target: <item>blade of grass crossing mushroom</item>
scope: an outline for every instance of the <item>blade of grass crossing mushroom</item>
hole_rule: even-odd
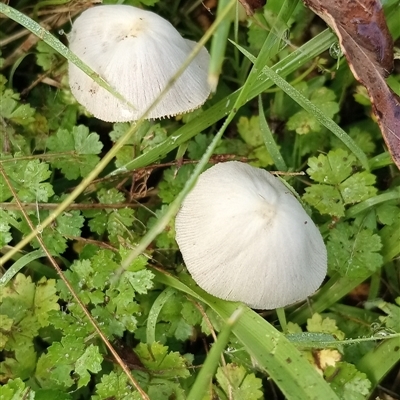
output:
[[[197,43],[183,37],[169,21],[154,12],[123,4],[115,4],[92,7],[86,10],[74,20],[69,36],[69,49],[86,62],[137,107],[133,111],[97,84],[72,63],[68,64],[69,85],[74,98],[97,118],[109,122],[125,122],[136,121],[142,117],[149,119],[169,117],[189,112],[201,106],[209,98],[210,88],[207,82],[209,61],[209,54],[204,46],[192,53]],[[160,96],[167,86],[169,90]],[[161,62],[164,68],[158,67]]]
[[[187,400],[202,400],[207,393],[209,387],[219,363],[220,359],[229,340],[232,329],[235,326],[244,310],[244,306],[236,309],[226,321],[225,325],[219,334],[216,342],[212,346],[200,371],[193,385],[187,398]]]
[[[241,100],[243,96],[244,87],[250,88],[251,84],[246,80],[243,90],[239,95],[230,111],[229,115],[209,146],[187,182],[186,183],[183,189],[175,199],[169,206],[162,217],[158,219],[156,224],[145,234],[140,242],[135,249],[133,249],[125,259],[121,267],[114,275],[118,276],[127,269],[131,262],[144,252],[154,239],[158,235],[163,231],[169,222],[176,214],[182,202],[195,183],[198,177],[204,169],[223,134],[230,123],[233,119],[239,109]],[[224,12],[217,17],[221,19],[225,17],[235,3],[231,2],[225,7]],[[287,8],[291,12],[285,17],[289,18],[294,9],[289,7],[285,8],[285,4],[297,3],[297,0],[286,0],[282,7],[285,11]],[[204,38],[198,43],[199,46],[203,44]]]
[[[30,18],[9,6],[0,3],[0,12],[21,25],[37,36],[61,55],[74,64],[101,86],[107,90],[117,98],[122,101],[130,107],[135,109],[134,105],[130,103],[119,93],[94,71],[84,63],[62,43],[50,33],[36,22]]]
[[[125,172],[128,169],[134,169],[146,166],[164,156],[177,147],[222,118],[231,111],[240,92],[240,88],[239,90],[218,103],[185,125],[167,139],[123,167],[116,170],[111,174],[115,174],[121,171]],[[142,121],[138,121],[137,124],[132,126],[118,141],[89,174],[63,202],[42,222],[40,227],[26,236],[6,254],[0,258],[0,265],[2,265],[11,258],[34,238],[39,229],[43,229],[54,221],[83,191],[98,175],[104,169],[140,126]],[[332,33],[326,30],[276,64],[275,67],[283,76],[292,72],[329,48],[334,42],[334,37]],[[249,97],[254,98],[272,85],[272,81],[266,80],[261,82],[257,80],[250,92]],[[204,45],[203,40],[198,45]]]
[[[151,243],[165,228],[169,222],[176,214],[183,200],[192,188],[198,177],[204,169],[215,149],[218,143],[226,129],[236,113],[233,109],[218,132],[215,136],[205,152],[182,190],[175,199],[169,206],[165,212],[144,236],[137,246],[137,247],[132,250],[125,259],[120,269],[116,272],[116,276],[126,270],[133,260],[137,258],[140,254],[144,252]]]
[[[321,110],[272,69],[265,65],[263,68],[263,73],[295,101],[307,111],[311,114],[323,125],[342,141],[353,153],[359,160],[365,169],[369,170],[368,158],[365,154],[357,145],[352,138],[331,119],[327,117]],[[249,58],[252,62],[256,61],[252,55],[245,49],[239,45],[235,44],[244,55]]]
[[[232,109],[244,87],[243,87],[220,101],[209,109],[204,111],[198,116],[179,129],[171,136],[145,153],[136,158],[121,168],[114,171],[113,174],[123,171],[130,170],[146,166],[156,161],[183,143],[194,137],[195,135],[209,127],[229,113]],[[325,51],[334,43],[334,37],[332,33],[326,30],[309,41],[308,43],[296,50],[276,64],[273,68],[280,71],[281,76],[286,76]],[[254,98],[273,85],[272,81],[267,79],[262,81],[256,80],[247,97],[247,100]]]
[[[281,333],[259,315],[245,306],[244,310],[237,324],[232,327],[232,333],[236,336],[256,362],[259,368],[267,372],[288,399],[295,400],[313,399],[338,400],[338,398],[329,385],[316,371],[313,367],[300,353],[292,343]],[[195,285],[189,276],[180,276],[180,280],[165,272],[153,269],[156,281],[188,294],[207,304],[224,320],[228,319],[241,303],[224,301],[211,296]]]
[[[143,155],[139,156],[129,164],[130,170],[148,165],[163,156],[211,125],[220,119],[232,109],[234,103],[241,91],[239,90],[218,103],[208,110],[177,131],[178,132]],[[326,30],[315,37],[281,61],[277,63],[274,67],[283,77],[297,69],[302,65],[320,54],[327,49],[334,43],[335,37],[330,31]],[[96,167],[81,183],[76,189],[47,219],[43,221],[40,228],[44,228],[50,224],[84,189],[105,167],[135,131],[135,127],[132,127],[120,141],[105,155],[100,163]],[[0,258],[0,266],[10,259],[20,250],[33,239],[39,228],[32,232],[22,240],[9,252]],[[272,82],[268,79],[264,81],[256,81],[250,91],[248,100],[253,98],[272,86]],[[13,9],[0,3],[0,12],[9,11]],[[395,18],[394,13],[390,16],[392,23]],[[30,22],[29,18],[21,15]],[[30,24],[25,27],[29,30]]]
[[[259,107],[259,112],[260,128],[265,146],[278,170],[283,171],[287,171],[288,169],[286,164],[273,137],[272,133],[269,127],[265,117],[262,101],[261,95],[260,94],[258,103]]]
[[[232,20],[232,12],[227,14],[226,14],[216,30],[212,39],[210,53],[210,62],[208,76],[208,82],[211,88],[212,93],[213,91],[214,93],[217,87],[225,55],[227,40]],[[223,11],[229,4],[233,0],[218,0],[217,15],[220,15]]]
[[[182,202],[191,189],[213,153],[213,152],[226,129],[236,114],[240,105],[241,97],[239,94],[226,120],[209,146],[187,182],[186,183],[183,189],[175,199],[169,206],[165,212],[152,227],[143,237],[139,244],[133,249],[125,259],[119,270],[116,273],[114,279],[127,269],[131,262],[144,252],[151,243],[165,228],[169,222],[176,214]]]
[[[218,103],[185,125],[167,139],[123,167],[116,170],[111,174],[115,174],[121,171],[125,172],[128,169],[134,169],[146,166],[164,156],[177,147],[222,118],[232,110],[240,92],[240,88],[239,90]],[[142,121],[138,121],[136,125],[133,125],[125,134],[102,159],[90,173],[60,205],[57,209],[52,212],[41,224],[37,229],[26,236],[6,254],[0,258],[0,265],[2,265],[11,258],[34,238],[39,229],[43,229],[54,221],[83,191],[98,175],[108,164],[139,127]],[[283,76],[289,74],[326,50],[334,43],[334,37],[332,33],[326,30],[276,64],[275,67]],[[254,98],[265,90],[272,86],[273,82],[266,80],[261,82],[257,80],[250,92],[249,97]]]
[[[96,166],[81,182],[65,200],[60,203],[59,207],[55,210],[33,231],[27,235],[9,252],[0,258],[0,265],[2,265],[11,258],[37,235],[40,229],[43,229],[50,224],[65,210],[104,169],[115,156],[122,147],[127,143],[129,139],[137,130],[140,126],[148,112],[156,105],[174,82],[176,78],[185,68],[189,64],[204,45],[210,38],[218,25],[220,20],[225,16],[222,13],[214,22],[199,42],[194,47],[190,55],[164,89],[159,96],[148,108],[143,114],[141,118],[134,124],[126,132],[115,144]],[[23,16],[29,22],[27,27],[30,31],[30,22],[36,24],[40,28],[40,32],[44,32],[48,35],[52,37],[52,35],[46,31],[33,21],[27,17]],[[171,138],[174,145],[171,149],[172,150],[183,142],[175,144],[174,136]],[[228,13],[235,3],[233,1],[231,7],[227,7],[224,11]],[[4,9],[4,5],[0,4],[0,13]],[[13,10],[9,6],[7,9]],[[120,168],[125,171],[125,168]]]

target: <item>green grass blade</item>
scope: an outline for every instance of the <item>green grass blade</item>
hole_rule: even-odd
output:
[[[127,100],[93,70],[84,63],[62,43],[44,28],[35,21],[17,10],[7,5],[0,3],[0,13],[2,13],[11,19],[23,26],[42,40],[61,55],[74,64],[84,72],[102,87],[129,106],[135,109],[134,105],[130,104]]]
[[[0,279],[0,287],[5,287],[16,274],[23,268],[28,264],[33,261],[46,256],[45,252],[41,249],[37,249],[23,256],[16,261],[4,274]]]
[[[168,300],[176,291],[168,286],[157,298],[154,302],[152,306],[148,316],[146,330],[146,334],[147,344],[154,343],[156,341],[155,336],[155,332],[157,320],[160,312],[163,307]]]
[[[286,397],[291,400],[317,399],[332,400],[339,400],[331,388],[286,337],[256,313],[247,307],[244,307],[244,311],[238,323],[231,330],[251,355],[257,362],[259,367],[267,372],[280,388]],[[184,292],[207,304],[226,321],[242,303],[223,301],[208,294],[199,288],[190,280],[182,276],[180,280],[164,272],[153,270],[156,281]]]
[[[237,100],[239,107],[246,103],[248,100],[248,96],[251,90],[258,79],[261,70],[271,59],[274,56],[279,52],[281,45],[281,41],[287,30],[287,23],[297,5],[298,0],[285,0],[282,4],[275,24],[271,29],[258,55],[242,89]]]
[[[240,89],[235,92],[208,109],[179,129],[171,136],[147,152],[136,158],[124,166],[123,171],[127,169],[132,170],[146,166],[157,161],[176,148],[183,143],[189,140],[221,119],[231,111],[242,89]],[[295,71],[302,65],[308,62],[328,49],[334,42],[334,37],[332,33],[327,30],[312,39],[306,44],[299,48],[276,64],[273,68],[281,74],[281,76],[285,76]],[[254,98],[273,85],[272,81],[266,79],[262,81],[257,79],[246,98],[246,102]],[[114,171],[116,174],[119,170]]]
[[[263,73],[281,89],[308,112],[314,116],[320,123],[328,129],[346,145],[360,161],[363,166],[366,170],[369,170],[369,165],[367,156],[348,134],[335,123],[332,119],[327,117],[320,109],[290,84],[271,68],[264,66],[263,69]],[[249,52],[239,45],[235,44],[241,52],[253,62],[256,62],[255,58]]]
[[[339,300],[369,277],[373,273],[358,278],[349,279],[348,277],[340,277],[338,274],[330,278],[313,298],[311,304],[311,309],[307,302],[290,314],[288,318],[290,321],[301,324],[311,317],[313,313],[320,313],[339,301]]]
[[[400,229],[398,229],[398,225],[393,228],[389,225],[385,225],[379,233],[381,237],[382,243],[382,248],[381,252],[383,256],[383,259],[385,264],[395,259],[400,256]]]
[[[155,238],[158,235],[163,231],[171,219],[176,215],[183,200],[192,188],[194,185],[198,177],[204,169],[215,149],[218,143],[229,124],[235,114],[233,110],[215,136],[200,160],[184,187],[174,200],[168,207],[164,214],[157,221],[152,227],[143,237],[140,242],[129,254],[125,259],[119,271],[115,274],[118,275],[128,268],[135,258],[142,254]]]
[[[211,87],[212,92],[215,92],[216,88],[218,84],[219,78],[224,60],[228,36],[232,20],[232,13],[230,13],[222,20],[215,32],[211,43],[210,56],[210,61],[208,77],[208,81]],[[217,15],[220,15],[223,11],[229,4],[232,0],[219,0],[217,10]]]
[[[265,146],[278,170],[283,171],[287,171],[288,169],[286,164],[273,137],[272,133],[269,127],[265,117],[261,96],[259,98],[259,108],[260,128],[264,142]]]
[[[213,344],[209,353],[195,381],[187,398],[187,400],[201,400],[205,398],[208,389],[219,363],[220,358],[229,340],[232,329],[238,321],[243,311],[243,307],[238,307],[226,321],[225,325],[218,336],[217,341]]]
[[[92,171],[88,174],[66,199],[61,202],[57,209],[52,212],[41,224],[42,230],[47,226],[61,214],[84,190],[104,169],[128,140],[139,128],[144,119],[143,117],[155,106],[166,93],[176,77],[180,75],[199,51],[210,38],[225,14],[229,12],[235,3],[232,1],[229,6],[224,11],[214,22],[201,39],[194,47],[191,53],[176,73],[175,77],[171,78],[168,84],[162,91],[158,97],[148,108],[144,113],[144,116],[134,124],[125,133],[105,155]],[[0,265],[2,265],[34,238],[38,233],[38,227],[22,239],[12,250],[0,258]],[[35,29],[44,30],[38,24],[22,14],[16,11],[18,18],[21,18],[23,22],[27,24],[27,29]],[[13,15],[13,9],[0,4],[0,13],[4,10]],[[52,37],[52,35],[46,31],[43,35],[38,37],[46,36]],[[146,236],[140,243],[145,243],[149,236]],[[163,224],[169,222],[163,219]],[[174,148],[182,144],[178,143]],[[171,218],[171,213],[168,218]],[[31,32],[36,34],[34,31]]]
[[[346,213],[346,218],[354,218],[358,214],[367,210],[375,206],[383,203],[388,201],[395,200],[400,201],[400,186],[395,188],[361,202],[349,208]]]
[[[130,253],[126,258],[117,274],[117,276],[125,270],[133,260],[146,250],[156,236],[160,234],[177,212],[183,200],[192,188],[201,172],[203,171],[219,141],[229,124],[233,119],[240,105],[240,100],[243,95],[239,95],[230,109],[230,113],[222,126],[214,138],[199,162],[190,178],[185,184],[184,188],[169,206],[163,216],[157,220],[156,224],[145,234],[140,242]],[[169,138],[173,140],[173,147],[180,146],[183,142],[178,139],[182,139],[182,135],[175,134]],[[124,171],[128,166],[131,168],[135,161],[123,167]],[[205,113],[200,115],[202,121],[205,121]],[[167,144],[163,141],[163,150],[164,152]],[[187,128],[190,124],[190,122],[183,128]],[[249,87],[246,80],[245,87]],[[161,155],[158,155],[157,158],[158,160]]]
[[[395,338],[388,340],[386,340],[380,343],[361,358],[356,364],[357,369],[365,373],[372,384],[371,391],[375,388],[386,375],[400,360],[400,353],[399,338]]]

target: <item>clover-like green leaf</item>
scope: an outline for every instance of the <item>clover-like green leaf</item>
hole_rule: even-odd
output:
[[[339,106],[336,100],[335,92],[323,86],[317,88],[310,93],[309,100],[313,103],[329,118],[333,118],[339,111]],[[308,134],[312,132],[318,132],[322,130],[322,126],[314,115],[311,114],[304,110],[300,110],[289,118],[287,124],[287,128],[301,135]],[[310,88],[303,88],[303,91],[309,92]]]
[[[73,127],[71,131],[66,129],[60,128],[56,133],[47,140],[47,148],[53,152],[61,153],[61,156],[52,160],[52,165],[62,170],[68,180],[76,179],[80,176],[84,177],[93,170],[99,159],[97,155],[101,150],[103,145],[99,140],[98,134],[94,133],[89,133],[89,130],[86,126],[80,125]]]
[[[179,377],[184,378],[190,376],[187,366],[186,361],[178,352],[169,352],[167,347],[159,343],[155,342],[149,346],[144,343],[140,343],[135,349],[135,352],[147,369],[153,372],[153,374],[161,376],[167,379],[174,379]]]
[[[73,335],[69,336],[64,336],[61,340],[61,342],[55,342],[48,348],[47,353],[41,356],[38,361],[35,377],[43,388],[50,388],[54,387],[59,388],[70,388],[75,382],[71,376],[73,371],[74,371],[77,360],[81,358],[85,352],[85,346],[83,338],[78,338]]]
[[[73,139],[74,137],[75,149],[78,154],[100,154],[103,144],[99,140],[99,135],[95,133],[89,133],[89,129],[86,126],[80,125],[73,128],[72,133]]]
[[[341,149],[331,151],[326,155],[321,154],[317,157],[311,157],[308,162],[310,167],[307,171],[311,178],[318,183],[306,188],[303,199],[317,209],[321,213],[339,217],[345,216],[345,205],[361,202],[377,194],[377,190],[374,186],[376,179],[375,175],[365,171],[359,172],[352,174],[352,169],[356,164],[356,160],[354,156]]]
[[[130,383],[128,383],[128,378],[124,372],[120,371],[121,372],[112,372],[108,374],[103,375],[100,382],[96,386],[96,394],[91,398],[94,400],[115,399],[116,400],[142,400],[140,393],[133,389]]]
[[[1,392],[1,400],[15,400],[19,399],[30,400],[35,400],[35,392],[31,390],[30,386],[26,386],[24,382],[19,378],[14,379],[10,379],[5,385],[2,385]]]
[[[350,278],[367,276],[369,274],[376,271],[382,266],[383,262],[382,255],[378,252],[382,249],[382,244],[379,235],[375,234],[369,229],[360,227],[356,225],[351,225],[346,222],[340,222],[330,231],[327,245],[328,253],[328,264],[331,271],[339,272],[341,276],[346,276]]]
[[[333,366],[329,366],[324,372],[325,378],[329,381],[331,386],[339,397],[339,398],[349,400],[364,400],[369,393],[371,387],[371,383],[367,378],[366,374],[358,371],[354,365],[344,362],[340,362]]]
[[[75,366],[75,371],[79,376],[78,384],[77,387],[79,388],[85,386],[89,383],[91,376],[89,372],[95,373],[101,371],[101,364],[103,360],[102,356],[100,355],[98,347],[91,344],[85,351],[82,356],[77,359]]]
[[[307,331],[309,332],[322,333],[326,333],[334,335],[338,340],[343,340],[345,336],[343,332],[339,330],[334,319],[328,318],[324,318],[319,314],[315,313],[312,317],[307,320]]]
[[[352,171],[352,166],[355,164],[356,160],[355,156],[342,149],[331,150],[327,155],[320,154],[318,157],[313,157],[309,158],[308,163],[309,167],[306,171],[312,179],[316,182],[324,184],[335,185],[339,184],[351,175]]]
[[[0,248],[4,246],[12,240],[12,236],[10,232],[9,232],[11,227],[10,226],[6,221],[0,221]],[[1,188],[0,190],[1,192]]]
[[[248,373],[244,367],[234,364],[228,364],[223,367],[219,367],[216,374],[216,378],[219,384],[228,397],[230,395],[234,398],[245,400],[255,400],[263,398],[262,385],[262,381],[253,374],[255,373]]]

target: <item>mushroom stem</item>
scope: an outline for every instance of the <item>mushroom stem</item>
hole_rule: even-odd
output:
[[[276,313],[283,333],[286,334],[288,333],[287,326],[287,322],[286,318],[285,311],[284,307],[280,307],[276,309]]]

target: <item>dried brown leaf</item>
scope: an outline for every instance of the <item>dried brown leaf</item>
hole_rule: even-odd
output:
[[[366,87],[372,103],[373,110],[381,130],[384,140],[395,163],[400,170],[400,97],[393,92],[388,86],[385,79],[393,69],[393,41],[387,26],[384,14],[379,0],[368,0],[364,1],[354,0],[304,0],[305,4],[323,19],[338,35],[342,50],[356,79]]]
[[[257,9],[261,8],[266,4],[266,0],[239,0],[240,4],[241,3],[245,10],[247,15],[250,16],[252,16]]]

